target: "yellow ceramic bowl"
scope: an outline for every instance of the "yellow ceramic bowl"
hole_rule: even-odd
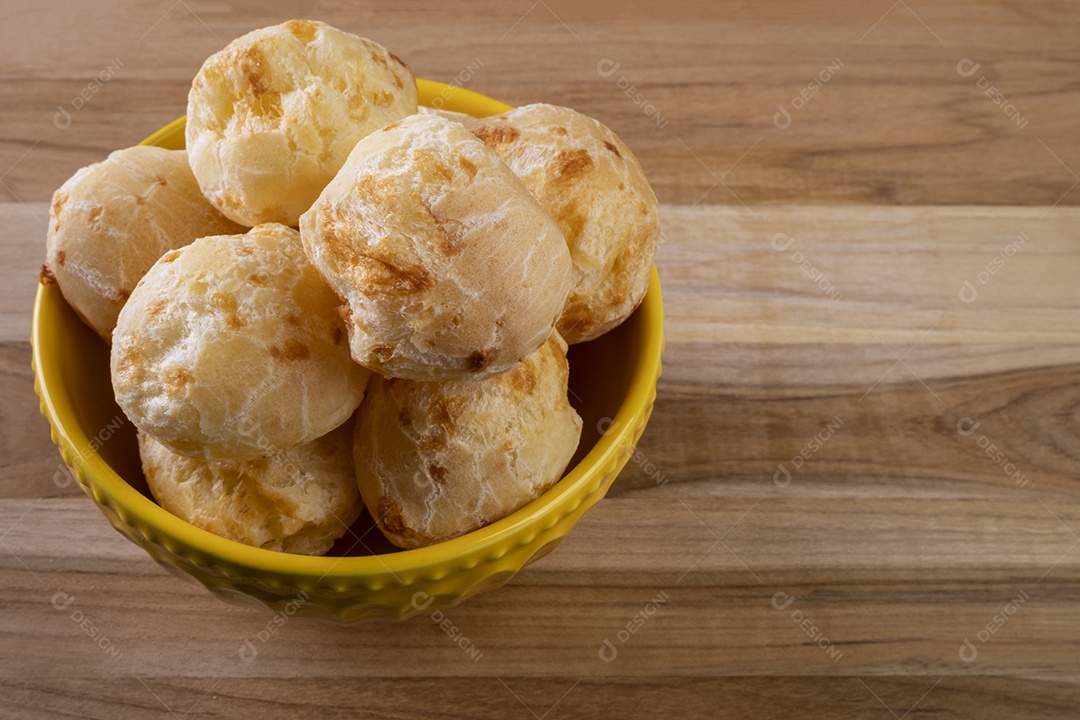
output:
[[[151,499],[141,472],[133,429],[115,403],[111,387],[108,347],[74,315],[55,284],[39,285],[34,308],[32,336],[35,387],[52,430],[52,438],[78,482],[117,531],[141,546],[163,567],[182,578],[194,578],[222,599],[352,623],[378,618],[402,618],[456,604],[475,593],[502,585],[527,564],[553,550],[583,514],[604,495],[629,458],[653,408],[663,343],[661,292],[655,269],[647,295],[637,312],[619,328],[595,341],[570,348],[572,398],[585,423],[581,445],[564,478],[545,494],[508,517],[459,538],[420,550],[396,551],[388,546],[366,515],[328,556],[310,557],[259,549],[230,541],[196,528],[165,511]],[[466,90],[420,80],[420,102],[481,117],[509,110],[507,105]],[[184,147],[183,118],[149,137],[145,143],[176,149]]]

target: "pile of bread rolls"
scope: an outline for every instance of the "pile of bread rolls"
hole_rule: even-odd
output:
[[[418,108],[416,78],[403,62],[378,44],[319,22],[298,20],[248,33],[208,59],[193,81],[187,105],[186,152],[134,146],[77,172],[53,195],[46,262],[71,308],[110,345],[112,382],[118,404],[139,431],[139,449],[148,486],[161,507],[200,528],[255,547],[322,555],[351,527],[365,506],[387,538],[402,548],[414,548],[447,540],[500,519],[540,495],[561,477],[579,442],[582,421],[568,400],[567,345],[592,340],[627,319],[645,295],[658,234],[657,201],[633,153],[603,124],[567,108],[533,104],[484,120]]]

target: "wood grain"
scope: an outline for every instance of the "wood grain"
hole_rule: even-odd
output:
[[[63,474],[35,409],[26,344],[8,336],[1,358],[12,400],[3,416],[5,475],[0,564],[0,634],[20,663],[0,666],[0,688],[63,711],[68,685],[15,685],[24,676],[114,677],[131,699],[117,705],[108,693],[88,700],[98,713],[156,713],[151,688],[180,713],[210,691],[227,713],[253,691],[276,712],[287,712],[295,695],[334,678],[377,677],[384,698],[415,682],[418,694],[461,692],[474,712],[510,713],[517,701],[502,682],[551,704],[579,678],[588,691],[559,705],[567,715],[600,713],[591,703],[660,702],[661,687],[677,695],[663,700],[685,710],[728,693],[749,693],[737,707],[761,712],[766,676],[790,694],[809,693],[822,717],[871,715],[876,700],[862,682],[896,705],[918,700],[912,675],[923,679],[923,691],[942,678],[922,712],[964,713],[977,694],[978,676],[1009,677],[1010,717],[1028,692],[1064,693],[1029,716],[1063,716],[1080,695],[1076,624],[1069,621],[1080,590],[1077,406],[1080,402],[1076,299],[1045,280],[1080,260],[1068,236],[1078,211],[1061,208],[1039,220],[1034,209],[763,207],[753,217],[740,208],[664,206],[666,242],[661,251],[670,342],[653,421],[640,446],[643,460],[627,467],[600,508],[585,518],[561,549],[500,590],[446,613],[482,656],[474,663],[428,619],[347,630],[303,620],[290,621],[249,665],[238,658],[240,644],[266,627],[265,615],[222,605],[199,588],[175,581],[113,532]],[[979,251],[980,237],[1007,238],[1035,223],[1039,239],[1013,258],[970,308],[956,296],[961,278],[979,270],[997,246]],[[799,246],[845,295],[832,301],[772,241],[779,228],[791,228]],[[960,648],[1022,591],[1028,599],[971,664],[960,659]],[[609,664],[599,659],[599,649],[658,596],[661,608]],[[796,470],[792,459],[834,418],[843,420],[821,448]],[[790,616],[796,609],[825,634],[840,659],[832,660]],[[102,631],[117,660],[80,632],[72,608]],[[1022,488],[979,443],[993,441],[1023,476]],[[781,613],[772,605],[775,593],[792,595],[798,604]],[[15,282],[7,298],[13,308],[31,301]],[[38,256],[32,235],[15,242],[25,257]],[[717,271],[692,262],[707,253],[720,257]],[[62,613],[51,604],[58,591],[75,599]],[[903,369],[876,335],[906,355]],[[834,678],[829,685],[806,684],[807,674]],[[885,252],[896,258],[885,277],[879,265]],[[13,219],[28,210],[11,204],[0,211]],[[779,714],[791,695],[768,711]]]
[[[184,112],[189,82],[205,57],[245,31],[308,13],[372,37],[392,48],[422,77],[452,81],[515,104],[542,101],[570,105],[610,123],[639,154],[663,202],[691,204],[703,196],[710,203],[868,202],[877,204],[1080,205],[1080,191],[1068,192],[1080,174],[1080,144],[1072,122],[1080,108],[1074,70],[1080,59],[1080,7],[1070,2],[973,0],[943,4],[920,0],[897,4],[836,0],[811,6],[792,0],[745,4],[679,0],[658,13],[651,4],[544,0],[390,3],[323,1],[316,6],[284,0],[264,2],[106,0],[87,5],[51,0],[10,0],[12,21],[0,28],[0,170],[7,197],[43,202],[75,169],[140,140]],[[70,106],[74,98],[118,60],[122,63],[77,112]],[[799,110],[791,107],[810,83],[838,61],[843,64]],[[794,113],[790,127],[780,131],[773,118],[782,104]],[[72,111],[71,125],[61,130],[52,121],[60,105]],[[1000,106],[977,85],[983,76],[1003,93]],[[981,66],[970,78],[959,75],[956,65],[967,58]]]
[[[826,719],[880,720],[894,715],[912,718],[997,718],[1018,720],[1070,717],[1076,701],[1069,689],[1051,681],[1013,681],[995,677],[937,678],[917,677],[893,678],[694,678],[660,675],[644,679],[550,678],[455,679],[452,684],[438,679],[394,680],[355,678],[353,682],[250,678],[164,680],[160,679],[61,682],[43,677],[11,691],[11,709],[28,717],[58,717],[70,712],[86,718],[173,718],[189,712],[191,717],[352,717],[353,708],[364,708],[362,717],[387,718],[416,715],[439,720],[462,717],[448,708],[470,706],[478,717],[644,717],[643,704],[659,717],[688,715],[723,719],[768,716]],[[1001,694],[1003,683],[1014,689],[1007,697]],[[272,701],[280,695],[288,701]]]
[[[77,498],[9,503],[2,520],[6,526],[26,514],[3,542],[20,560],[2,557],[4,613],[0,629],[20,663],[0,668],[0,681],[54,674],[76,678],[107,676],[338,678],[582,677],[721,676],[1034,675],[1064,683],[1074,683],[1080,664],[1074,649],[1080,635],[1069,617],[1077,599],[1080,553],[1067,553],[1074,538],[1036,501],[935,501],[912,498],[841,503],[836,500],[767,499],[758,503],[712,552],[713,538],[734,525],[754,501],[745,499],[611,500],[600,517],[589,517],[560,551],[498,593],[482,596],[445,614],[480,654],[474,662],[429,619],[344,629],[316,621],[294,618],[261,645],[255,661],[243,662],[238,649],[267,625],[266,615],[223,606],[200,589],[175,581],[110,532],[102,535],[97,511]],[[992,641],[979,647],[978,665],[961,661],[959,648],[1021,591],[1029,598]],[[600,659],[599,648],[662,592],[667,598],[610,663]],[[823,631],[837,650],[834,658],[812,643],[791,616],[796,609]],[[115,656],[97,647],[70,618],[76,610],[104,633]],[[1073,528],[1080,524],[1080,504],[1055,501],[1054,512]],[[779,591],[796,597],[793,606],[778,612],[772,600]],[[57,591],[75,599],[61,612],[51,605]],[[37,637],[19,630],[27,626],[41,629]]]
[[[90,5],[13,0],[0,35],[0,602],[0,715],[17,718],[340,717],[535,717],[1075,718],[1080,699],[1080,331],[1078,168],[1077,6],[1058,2],[830,3],[664,4],[576,2],[381,3],[110,0]],[[660,255],[668,341],[656,408],[635,460],[560,548],[508,584],[444,613],[467,652],[431,618],[347,629],[294,617],[260,643],[270,615],[220,603],[201,588],[175,579],[114,531],[64,472],[33,393],[28,336],[50,194],[75,169],[139,139],[183,112],[187,83],[206,55],[248,29],[300,15],[316,16],[384,41],[422,76],[462,83],[515,104],[544,99],[573,106],[607,120],[638,152],[663,202]],[[843,64],[799,110],[791,100],[835,59]],[[70,103],[94,76],[119,61],[115,74],[76,111]],[[667,121],[661,128],[618,85],[625,76]],[[1021,128],[978,85],[985,76],[1027,121]],[[779,130],[772,120],[781,104],[793,111],[791,127]],[[259,655],[246,663],[238,649],[254,637]],[[52,122],[60,104],[72,111],[64,130]],[[965,57],[981,66],[967,77],[956,69]],[[606,78],[597,68],[605,58],[620,66]],[[602,659],[607,639],[618,655]]]

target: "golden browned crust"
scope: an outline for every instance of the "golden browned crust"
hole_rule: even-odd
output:
[[[353,359],[384,375],[420,380],[487,377],[508,370],[543,344],[562,310],[570,282],[570,256],[558,227],[505,164],[460,124],[432,115],[412,115],[359,141],[344,167],[301,220],[301,233],[306,253],[349,306],[346,317]]]
[[[244,231],[242,227],[224,217],[202,196],[188,163],[186,152],[139,146],[111,153],[106,160],[81,169],[53,194],[47,242],[47,262],[67,302],[89,326],[109,342],[119,313],[135,285],[164,252],[187,245],[201,236]]]
[[[479,381],[421,382],[373,376],[368,396],[358,411],[354,454],[361,496],[387,538],[401,547],[414,548],[450,539],[498,520],[536,498],[559,479],[575,451],[580,437],[581,420],[567,400],[568,369],[565,342],[556,333],[535,353],[509,372]]]
[[[222,537],[256,547],[308,555],[324,554],[359,516],[362,506],[357,489],[352,453],[353,424],[351,420],[323,437],[269,457],[246,461],[209,461],[176,454],[144,433],[139,433],[139,446],[144,474],[151,492],[162,507],[183,520]]]
[[[593,339],[617,326],[633,312],[646,292],[659,234],[658,202],[634,154],[612,131],[598,121],[565,107],[540,104],[523,106],[504,114],[479,121],[471,130],[508,164],[556,221],[565,236],[573,262],[573,287],[557,327],[570,344]]]
[[[313,440],[344,422],[360,403],[369,372],[353,362],[342,340],[344,325],[337,311],[340,301],[304,255],[298,233],[282,225],[266,224],[243,235],[206,237],[162,257],[136,287],[118,320],[112,351],[112,380],[118,404],[137,427],[180,454],[218,460],[243,460],[270,455]]]
[[[247,33],[208,59],[195,78],[189,95],[186,140],[194,173],[204,193],[224,214],[247,226],[268,222],[279,222],[295,226],[301,213],[307,209],[344,162],[355,143],[370,132],[416,111],[417,90],[414,76],[407,66],[378,44],[320,22],[295,20]]]

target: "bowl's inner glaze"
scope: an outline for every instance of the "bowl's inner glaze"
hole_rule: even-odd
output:
[[[116,473],[135,489],[153,501],[141,470],[134,429],[116,403],[110,380],[108,345],[78,318],[63,298],[58,288],[54,285],[45,289],[43,318],[48,317],[57,332],[49,334],[58,347],[50,349],[57,361],[62,388],[51,389],[69,396],[79,426],[85,430],[91,446]],[[570,402],[583,418],[583,430],[579,447],[567,469],[573,468],[596,443],[607,424],[601,421],[613,419],[629,390],[636,362],[633,349],[643,347],[643,315],[640,309],[621,326],[596,340],[571,347],[569,353],[570,375]],[[372,517],[365,511],[345,536],[328,552],[327,556],[357,556],[398,552],[374,526]]]

